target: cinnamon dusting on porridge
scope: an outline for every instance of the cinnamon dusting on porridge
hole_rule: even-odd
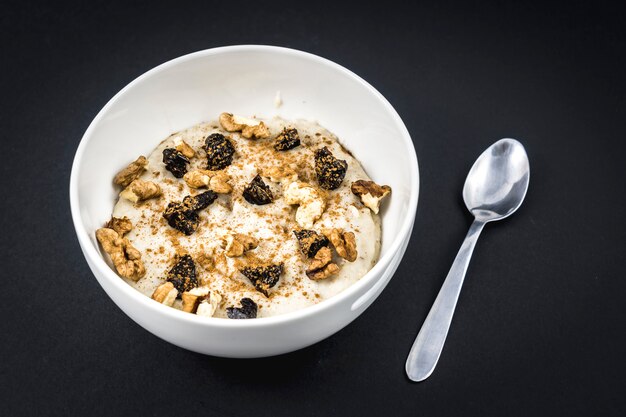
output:
[[[167,137],[146,157],[140,156],[120,171],[115,180],[120,196],[106,225],[97,231],[98,239],[120,275],[134,288],[158,302],[197,315],[236,319],[274,316],[313,305],[340,292],[361,278],[376,263],[380,249],[381,229],[378,211],[381,202],[392,190],[372,181],[352,154],[344,148],[333,134],[315,122],[303,120],[259,119],[224,113],[215,121],[196,125]]]

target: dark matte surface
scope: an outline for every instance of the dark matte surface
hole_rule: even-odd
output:
[[[438,2],[409,9],[384,3],[343,11],[338,4],[297,9],[296,2],[245,9],[237,3],[114,5],[109,0],[65,7],[5,0],[0,15],[2,62],[0,69],[2,137],[2,261],[0,341],[0,411],[1,415],[304,415],[492,415],[496,416],[581,415],[625,416],[625,227],[624,214],[625,50],[624,13],[610,6],[584,6],[572,1],[562,7],[500,4],[446,5]],[[312,347],[280,357],[258,360],[229,360],[202,356],[168,345],[134,324],[110,301],[92,277],[74,235],[67,196],[71,160],[82,134],[99,109],[121,88],[143,72],[167,60],[200,49],[239,43],[277,44],[316,53],[348,67],[377,87],[399,111],[414,139],[420,163],[421,193],[415,230],[406,258],[384,293],[359,319],[336,335]],[[434,299],[470,223],[460,197],[464,178],[475,157],[492,142],[508,135],[526,144],[532,167],[530,192],[519,213],[503,223],[488,225],[479,242],[440,364],[428,382],[413,385],[404,375],[404,362],[411,344]]]

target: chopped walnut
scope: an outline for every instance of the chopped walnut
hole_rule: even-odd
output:
[[[144,156],[140,156],[138,159],[131,163],[117,174],[114,178],[114,183],[123,187],[124,188],[128,186],[132,182],[135,180],[147,169],[148,161]]]
[[[220,194],[227,194],[232,191],[232,187],[228,182],[230,178],[226,172],[220,171],[211,176],[209,184],[209,188],[213,191]]]
[[[335,248],[338,255],[342,258],[350,262],[355,262],[357,255],[355,236],[353,232],[345,232],[339,229],[332,229],[332,230],[324,232]]]
[[[121,218],[112,217],[106,224],[105,227],[112,229],[117,232],[119,236],[123,236],[127,233],[131,231],[133,227],[132,222],[125,216]]]
[[[263,122],[231,114],[232,113],[222,113],[219,118],[220,123],[225,130],[229,132],[234,132],[241,131],[242,137],[249,139],[267,138],[270,134],[269,130]]]
[[[325,279],[339,271],[339,268],[336,264],[332,263],[332,255],[330,249],[327,247],[322,247],[317,253],[306,271],[308,277],[313,280],[320,280]]]
[[[123,277],[136,281],[145,275],[146,271],[142,261],[140,252],[132,246],[128,239],[121,237],[115,230],[107,228],[101,228],[96,231],[96,236],[103,249],[110,257],[118,273]]]
[[[391,192],[391,187],[385,185],[381,186],[371,181],[359,180],[352,183],[351,188],[352,193],[360,197],[361,200],[364,205],[369,208],[376,214],[378,214],[381,201]]]
[[[199,188],[208,187],[210,182],[212,171],[199,169],[194,171],[188,172],[182,177],[189,187],[194,188]]]
[[[198,287],[182,293],[181,297],[182,301],[182,310],[185,312],[196,313],[199,305],[204,299],[208,297],[210,292],[208,288],[204,287]]]
[[[161,196],[162,191],[158,184],[149,181],[145,181],[137,179],[135,180],[127,187],[120,193],[120,197],[128,200],[134,203],[145,200]]]
[[[195,156],[195,152],[191,146],[185,142],[185,141],[180,138],[174,138],[174,143],[176,150],[183,154],[186,158],[190,159],[194,157]]]
[[[236,234],[231,234],[226,237],[224,247],[226,256],[231,257],[237,257],[243,255],[243,253],[249,250],[255,249],[258,245],[259,241],[252,237],[243,234],[235,233]]]
[[[200,316],[208,317],[212,317],[219,306],[221,302],[222,298],[218,292],[214,291],[210,291],[209,295],[202,300],[197,307],[196,314]]]
[[[228,182],[230,178],[226,172],[222,171],[215,171],[200,169],[186,173],[183,178],[189,187],[194,188],[200,188],[207,187],[216,193],[227,194],[232,192],[232,187]]]
[[[174,286],[171,282],[165,282],[155,289],[154,293],[152,294],[151,298],[162,304],[169,306],[172,306],[174,302],[178,295],[178,292]]]
[[[300,182],[292,182],[284,189],[284,199],[287,204],[299,204],[296,214],[296,221],[303,229],[311,229],[315,221],[320,218],[325,209],[326,205],[323,195],[315,188],[308,184]]]

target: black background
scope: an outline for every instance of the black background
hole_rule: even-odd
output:
[[[496,2],[422,3],[414,7],[384,3],[346,7],[336,3],[243,3],[231,2],[116,4],[107,0],[68,5],[3,1],[1,16],[0,113],[2,134],[1,279],[0,414],[5,415],[456,415],[625,415],[625,209],[624,186],[626,43],[623,11],[608,4],[571,2],[559,5]],[[81,254],[70,219],[68,193],[71,162],[81,136],[100,108],[129,81],[164,61],[205,48],[242,43],[275,44],[319,54],[349,68],[373,84],[397,109],[414,139],[420,166],[421,188],[416,225],[404,262],[380,298],[355,322],[327,340],[292,354],[257,360],[230,360],[203,356],[169,345],[137,326],[111,302],[93,278]],[[486,227],[475,252],[443,355],[432,377],[422,384],[410,383],[403,372],[407,352],[438,291],[471,221],[460,196],[467,169],[484,148],[501,137],[515,137],[526,145],[532,168],[530,189],[523,207],[512,218]]]

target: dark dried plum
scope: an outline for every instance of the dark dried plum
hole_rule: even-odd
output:
[[[267,296],[269,295],[269,289],[275,286],[279,279],[283,269],[283,263],[276,265],[272,265],[253,267],[244,267],[239,271],[250,280],[257,290]]]
[[[328,238],[326,236],[318,234],[318,233],[312,230],[304,230],[293,231],[300,245],[303,254],[308,257],[314,257],[319,250],[324,246],[328,246],[329,242]]]
[[[208,136],[205,141],[205,149],[207,156],[207,169],[212,170],[222,170],[231,164],[235,150],[235,149],[231,142],[221,134],[215,133]]]
[[[195,196],[186,196],[181,203],[177,202],[170,202],[164,212],[163,217],[167,220],[169,225],[187,235],[191,235],[197,230],[200,221],[197,212],[207,207],[217,199],[217,194],[210,190]]]
[[[263,205],[271,203],[273,200],[273,196],[271,191],[269,187],[263,181],[261,177],[257,174],[247,187],[243,190],[243,196],[249,203],[259,205]]]
[[[202,210],[212,204],[218,197],[216,193],[210,190],[194,196],[186,196],[183,200],[183,205],[191,210],[196,211]]]
[[[198,280],[197,282],[195,263],[190,255],[186,254],[179,258],[176,264],[167,274],[167,281],[171,282],[178,291],[178,297],[179,299],[183,292],[188,291],[198,286]]]
[[[339,187],[345,176],[348,165],[346,161],[335,158],[329,150],[325,147],[315,152],[315,168],[318,181],[321,187],[329,190],[333,190]]]
[[[177,202],[170,202],[164,212],[163,217],[167,220],[169,225],[187,235],[193,234],[199,225],[199,217],[197,213],[185,205]]]
[[[275,150],[280,151],[286,151],[295,148],[301,144],[299,136],[297,129],[293,128],[288,129],[284,128],[282,132],[277,136],[275,145],[274,146]]]
[[[252,319],[257,317],[257,312],[258,308],[256,303],[251,299],[246,297],[241,299],[241,307],[230,307],[226,308],[227,315],[229,319]]]
[[[188,158],[174,148],[167,148],[163,150],[163,163],[165,164],[165,168],[173,174],[177,178],[182,178],[187,171],[187,166],[190,162]]]

